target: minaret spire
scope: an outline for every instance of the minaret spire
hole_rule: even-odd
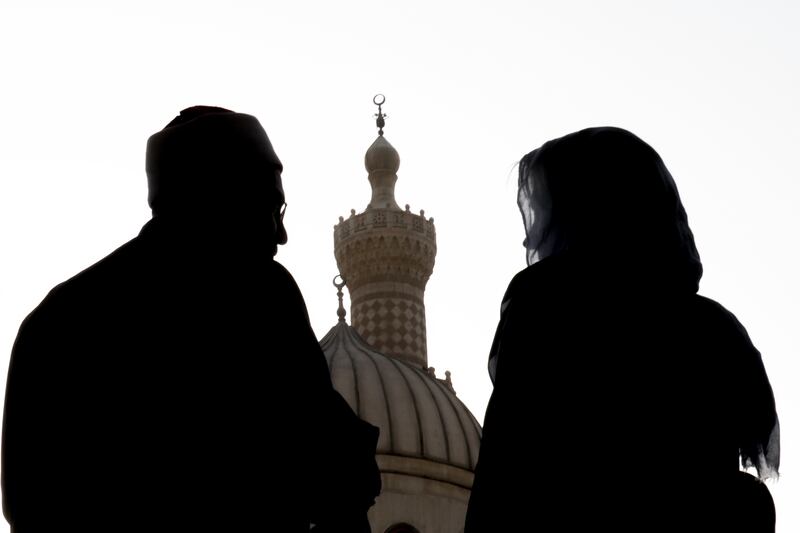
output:
[[[436,251],[435,229],[432,218],[426,218],[423,210],[418,214],[412,213],[407,204],[404,211],[396,204],[394,189],[400,162],[399,154],[383,135],[384,117],[382,106],[386,98],[379,94],[372,99],[378,107],[376,124],[380,133],[365,154],[365,165],[372,190],[372,198],[366,209],[358,215],[353,209],[348,220],[341,217],[334,229],[334,252],[341,275],[349,290],[351,305],[350,314],[352,326],[366,342],[383,354],[401,359],[421,368],[427,368],[427,340],[424,297],[425,287],[434,266]]]
[[[374,115],[377,117],[376,121],[376,125],[379,129],[379,136],[383,136],[383,128],[385,125],[385,119],[387,115],[382,112],[382,104],[385,103],[385,96],[381,94],[378,94],[373,97],[373,103],[378,106],[378,113]]]
[[[373,97],[373,103],[378,106],[378,110],[376,124],[379,129],[379,134],[365,154],[365,165],[372,190],[372,198],[366,209],[391,209],[397,211],[401,210],[396,201],[394,192],[400,161],[398,152],[383,135],[384,119],[387,115],[382,112],[382,106],[386,99],[381,93]]]

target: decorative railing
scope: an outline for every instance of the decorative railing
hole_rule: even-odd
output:
[[[372,229],[384,228],[403,229],[425,236],[431,239],[435,239],[435,229],[433,217],[425,218],[424,209],[418,215],[410,211],[410,207],[406,204],[405,211],[400,211],[388,209],[369,209],[357,215],[352,209],[349,218],[339,217],[339,223],[334,226],[334,237],[336,241],[344,240],[352,235]]]

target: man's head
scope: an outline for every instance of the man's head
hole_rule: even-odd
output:
[[[263,127],[255,117],[216,107],[196,106],[184,110],[161,131],[151,136],[147,144],[146,168],[149,192],[148,201],[155,216],[177,219],[192,220],[212,219],[221,225],[248,232],[255,231],[265,236],[277,252],[277,245],[286,243],[286,232],[282,222],[281,209],[285,201],[281,178],[282,166]]]

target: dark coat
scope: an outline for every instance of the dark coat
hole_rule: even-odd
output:
[[[291,275],[267,253],[255,251],[234,234],[209,239],[202,231],[176,228],[156,218],[145,226],[141,234],[92,267],[56,287],[22,324],[11,358],[4,417],[2,481],[4,512],[15,533],[66,531],[307,531],[309,522],[362,526],[381,484],[374,456],[378,429],[358,419],[332,386],[324,357],[310,327],[303,299]]]
[[[760,355],[735,317],[718,303],[654,279],[624,275],[624,267],[614,272],[563,253],[534,264],[514,277],[506,293],[490,361],[495,386],[485,417],[482,443],[467,518],[465,533],[517,531],[723,531],[719,524],[732,516],[741,453],[753,459],[778,432],[773,395]]]

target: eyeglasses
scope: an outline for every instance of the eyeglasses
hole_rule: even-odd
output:
[[[283,222],[284,217],[288,203],[284,202],[281,207],[280,210],[279,215],[280,213],[280,221]]]

